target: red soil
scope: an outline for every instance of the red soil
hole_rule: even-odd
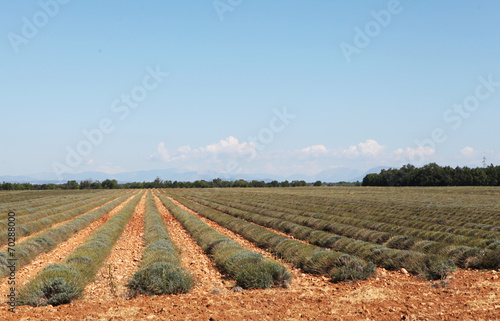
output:
[[[483,271],[458,270],[446,282],[431,282],[404,273],[379,269],[376,277],[363,281],[335,284],[328,282],[326,278],[304,274],[296,269],[290,268],[294,278],[291,287],[287,289],[282,288],[233,292],[234,281],[226,280],[183,228],[155,198],[168,227],[172,239],[181,250],[181,262],[197,279],[197,286],[188,294],[168,296],[139,297],[130,300],[100,292],[103,299],[85,297],[70,304],[54,307],[17,307],[15,314],[8,312],[6,306],[0,307],[0,319],[13,320],[207,320],[384,320],[500,320],[500,271]],[[137,257],[138,246],[125,245],[128,238],[137,242],[140,231],[139,216],[133,218],[114,252],[123,251],[122,247],[129,246],[126,265],[133,266],[129,260]],[[264,253],[268,258],[273,256],[242,238],[210,221],[210,225],[247,248]],[[120,262],[116,259],[109,259],[120,269]],[[124,270],[124,274],[132,272],[133,268]],[[31,278],[32,272],[24,278]],[[38,266],[32,263],[31,268]]]

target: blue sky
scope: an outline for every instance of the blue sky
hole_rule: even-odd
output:
[[[5,1],[0,4],[0,84],[2,89],[0,143],[0,175],[59,174],[69,172],[100,171],[111,173],[140,170],[176,168],[182,170],[227,172],[230,177],[238,173],[313,174],[330,168],[345,167],[364,170],[381,165],[398,167],[409,162],[419,165],[433,161],[443,165],[479,166],[485,156],[488,163],[500,163],[500,142],[496,137],[500,112],[500,39],[497,18],[500,7],[498,1],[283,1],[109,1],[44,0],[40,1]],[[82,133],[86,131],[94,134],[93,140]]]

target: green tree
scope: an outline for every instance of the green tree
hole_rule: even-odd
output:
[[[163,182],[159,177],[155,177],[157,178],[153,181],[152,186],[152,188],[162,188],[163,186]]]
[[[275,180],[271,181],[272,182],[266,184],[267,187],[279,187],[280,185],[278,181],[276,180]]]
[[[115,180],[114,180],[107,179],[103,181],[102,184],[101,183],[103,189],[115,189],[119,188],[118,182]]]
[[[262,181],[252,180],[249,185],[251,186],[249,187],[265,187],[266,185],[264,181]]]
[[[208,185],[206,181],[204,180],[198,180],[194,182],[194,187],[197,188],[204,188],[208,187]]]
[[[14,185],[12,183],[6,182],[8,183],[4,182],[3,182],[2,186],[2,190],[14,190]]]
[[[68,181],[65,185],[64,188],[69,189],[79,189],[80,187],[80,186],[76,180],[70,180],[72,181]]]
[[[242,179],[238,179],[240,180],[236,180],[233,184],[233,187],[248,187],[249,183],[246,181]]]
[[[307,186],[307,183],[305,181],[301,180],[295,180],[293,181],[292,181],[291,185],[292,187],[296,187]]]
[[[92,190],[93,189],[102,189],[102,185],[101,184],[99,181],[95,181],[93,182],[92,182],[90,186]]]
[[[88,180],[81,181],[80,184],[80,189],[91,189],[92,181],[91,179],[86,179]]]
[[[290,187],[290,184],[288,180],[284,180],[286,181],[281,182],[281,187]]]

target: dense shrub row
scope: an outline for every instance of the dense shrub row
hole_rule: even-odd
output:
[[[10,209],[12,205],[17,204],[21,202],[24,204],[33,204],[37,203],[37,200],[47,198],[60,196],[62,194],[56,195],[47,191],[22,191],[24,192],[18,191],[9,191],[11,192],[1,193],[0,196],[0,210]]]
[[[373,226],[379,226],[379,223],[386,227],[390,226],[395,227],[404,227],[457,235],[456,242],[461,245],[476,246],[483,238],[483,246],[478,246],[487,248],[494,249],[496,245],[493,239],[500,239],[499,226],[481,224],[477,226],[472,226],[468,220],[470,215],[465,216],[463,225],[469,224],[466,226],[457,226],[456,224],[458,217],[456,215],[445,222],[442,215],[436,216],[434,220],[425,220],[424,212],[414,215],[398,213],[396,214],[372,214],[364,212],[357,213],[350,211],[344,215],[330,214],[327,210],[323,210],[324,215],[332,215],[334,220],[338,222],[343,219],[346,224],[372,229]],[[285,212],[307,216],[312,216],[321,210],[316,207],[316,211],[312,211],[310,207],[304,206],[298,207],[302,210],[290,210],[288,206],[279,200],[273,200],[273,204],[254,203],[256,202],[246,201],[239,198],[238,202],[254,207],[259,207],[266,208],[273,211]],[[210,200],[215,201],[219,201],[223,203],[232,202],[234,198],[229,198],[211,197]],[[352,224],[351,222],[363,222],[365,225]],[[384,230],[385,232],[394,233],[394,231]],[[487,247],[492,243],[492,247]],[[358,221],[354,220],[358,217]],[[441,233],[438,237],[442,237]],[[437,241],[439,239],[432,239]],[[461,234],[464,238],[460,237]]]
[[[26,223],[39,220],[44,218],[50,216],[69,210],[73,209],[77,207],[91,203],[98,202],[104,198],[111,199],[112,194],[106,194],[102,195],[87,198],[83,198],[75,199],[76,198],[61,200],[55,200],[51,207],[46,205],[45,206],[37,208],[34,212],[23,215],[19,215],[17,211],[15,211],[16,215],[16,225],[22,225]],[[0,220],[0,231],[6,230],[8,226],[8,222],[7,218]],[[8,215],[7,213],[4,215]]]
[[[347,215],[337,215],[317,213],[310,211],[289,210],[276,199],[275,204],[264,206],[250,205],[254,210],[263,211],[267,210],[273,212],[300,214],[302,216],[307,216],[332,221],[341,224],[345,224],[347,228],[353,227],[353,229],[362,228],[384,232],[394,235],[399,235],[412,236],[416,239],[420,239],[472,247],[479,247],[494,250],[500,248],[499,234],[496,230],[490,231],[453,227],[423,222],[418,220],[410,221],[405,217],[396,218],[392,217],[377,216],[366,214],[345,213]],[[230,200],[226,199],[210,198],[222,204],[230,202],[234,206],[233,198]],[[248,201],[242,201],[238,201],[248,205]],[[457,235],[454,233],[460,233],[465,235]]]
[[[249,194],[251,193],[228,191],[224,193],[214,193],[209,195],[201,190],[189,192],[189,196],[195,193],[204,197],[226,199],[237,199],[255,206],[273,209],[278,208],[282,211],[300,211],[314,213],[320,212],[340,216],[358,217],[362,219],[367,215],[371,215],[401,219],[411,220],[428,221],[439,225],[458,226],[469,228],[496,231],[500,230],[500,218],[496,209],[492,208],[472,206],[470,202],[466,201],[461,204],[454,202],[446,206],[428,206],[427,203],[423,204],[419,198],[412,194],[395,203],[385,199],[388,195],[384,195],[384,201],[368,199],[366,195],[356,198],[347,199],[326,197],[317,195],[289,194],[283,194],[270,195],[263,193]],[[378,195],[375,192],[369,196]]]
[[[301,225],[355,239],[372,243],[381,244],[393,249],[407,250],[443,256],[452,259],[459,267],[493,268],[500,267],[500,250],[482,249],[475,247],[461,246],[449,244],[445,242],[424,240],[413,236],[377,231],[375,227],[379,226],[376,222],[364,221],[360,220],[358,225],[369,227],[365,228],[354,225],[350,225],[339,223],[343,218],[336,219],[334,217],[318,213],[309,216],[305,216],[281,212],[276,210],[272,211],[261,207],[253,207],[249,205],[241,204],[239,200],[234,199],[230,202],[231,207],[245,211],[255,213],[288,221]],[[208,201],[204,198],[192,197],[193,199],[213,207],[222,206],[226,205],[216,198],[217,202],[212,202]],[[498,257],[495,264],[494,257]]]
[[[81,295],[86,285],[91,282],[125,228],[127,223],[133,215],[142,195],[137,195],[123,207],[123,209],[109,219],[101,226],[68,256],[63,260],[61,264],[53,264],[46,267],[20,291],[19,300],[20,304],[36,306],[49,305],[57,305],[69,303],[74,299]]]
[[[200,200],[202,204],[209,206],[229,214],[263,226],[269,227],[286,233],[298,238],[319,246],[329,248],[356,256],[375,263],[388,269],[397,269],[404,268],[412,273],[425,275],[429,279],[443,278],[456,268],[453,261],[444,259],[440,257],[417,252],[394,249],[389,248],[385,246],[346,237],[297,224],[287,219],[293,219],[292,215],[288,215],[285,220],[283,217],[278,218],[266,216],[234,208],[216,203]],[[203,209],[204,206],[183,200],[191,207],[196,207],[196,210],[205,211],[209,209]],[[302,217],[297,217],[298,221],[302,221]]]
[[[265,258],[260,254],[247,250],[225,236],[217,232],[200,219],[193,215],[181,209],[170,201],[166,196],[160,195],[160,199],[167,208],[181,223],[206,253],[213,256],[214,261],[218,267],[232,278],[236,280],[238,286],[248,289],[257,288],[267,288],[275,286],[287,286],[291,281],[291,275],[284,266],[273,260]]]
[[[103,204],[107,201],[117,197],[113,195],[101,195],[101,196],[80,200],[74,200],[62,205],[59,203],[54,203],[59,205],[45,208],[37,211],[28,215],[19,215],[16,211],[16,226],[26,226],[27,229],[28,223],[33,223],[49,217],[52,218],[59,214],[78,209],[84,206],[89,206],[93,204]],[[8,229],[8,220],[6,219],[0,221],[0,233]]]
[[[144,232],[145,248],[143,252],[140,268],[133,276],[127,285],[133,297],[139,294],[155,295],[185,293],[189,291],[194,283],[194,278],[181,267],[178,250],[171,240],[162,215],[159,213],[152,196],[150,192],[148,192],[146,203],[146,211],[144,217]]]
[[[103,216],[128,198],[130,193],[129,193],[107,204],[100,208],[80,216],[57,227],[51,228],[33,237],[27,239],[20,243],[16,243],[15,248],[16,267],[17,269],[29,263],[41,253],[48,252],[54,248],[60,243],[65,241],[80,230],[86,227]],[[10,272],[8,267],[9,263],[7,259],[11,258],[7,249],[0,253],[0,277],[7,276]]]
[[[400,219],[391,217],[383,217],[366,215],[363,219],[354,217],[343,217],[341,218],[327,214],[315,214],[315,217],[319,217],[358,226],[365,226],[371,229],[375,229],[381,231],[399,234],[403,233],[407,235],[411,235],[422,239],[447,242],[446,243],[493,249],[500,248],[500,244],[496,244],[495,240],[500,238],[499,233],[490,231],[479,230],[475,230],[457,227],[452,227],[415,220]]]
[[[110,196],[108,197],[98,199],[92,202],[87,201],[83,201],[73,206],[71,204],[65,206],[55,213],[50,216],[50,210],[42,213],[43,217],[37,220],[24,223],[20,222],[16,216],[16,225],[15,230],[17,239],[28,236],[43,230],[55,224],[78,216],[94,208],[102,205],[117,197],[113,196]],[[7,244],[9,236],[8,223],[6,223],[1,226],[5,228],[0,233],[0,246]]]
[[[18,218],[38,213],[38,212],[53,209],[55,203],[57,207],[81,201],[81,200],[94,198],[97,194],[93,193],[83,193],[81,192],[77,194],[45,196],[43,197],[37,197],[33,195],[33,199],[30,198],[26,199],[22,198],[19,200],[0,204],[0,221],[6,220],[8,217],[8,212],[13,210],[16,214],[17,219]],[[25,192],[29,195],[34,192]],[[111,195],[111,193],[107,193],[104,195]]]
[[[335,281],[365,279],[371,276],[375,271],[374,265],[354,256],[339,252],[323,249],[319,247],[301,242],[272,232],[262,227],[219,212],[186,200],[181,198],[177,198],[178,201],[202,215],[233,231],[282,258],[300,268],[305,272],[328,275]]]

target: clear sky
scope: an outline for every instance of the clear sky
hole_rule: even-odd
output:
[[[464,1],[326,1],[255,0],[155,1],[42,0],[38,1],[2,1],[0,5],[0,86],[1,90],[0,175],[102,171],[108,173],[140,170],[176,168],[182,170],[283,174],[305,173],[312,174],[331,168],[344,167],[364,170],[381,165],[398,167],[409,162],[419,165],[433,161],[443,165],[480,166],[484,156],[488,163],[500,164],[500,141],[498,137],[500,114],[500,28],[498,22],[500,2],[492,0]]]

